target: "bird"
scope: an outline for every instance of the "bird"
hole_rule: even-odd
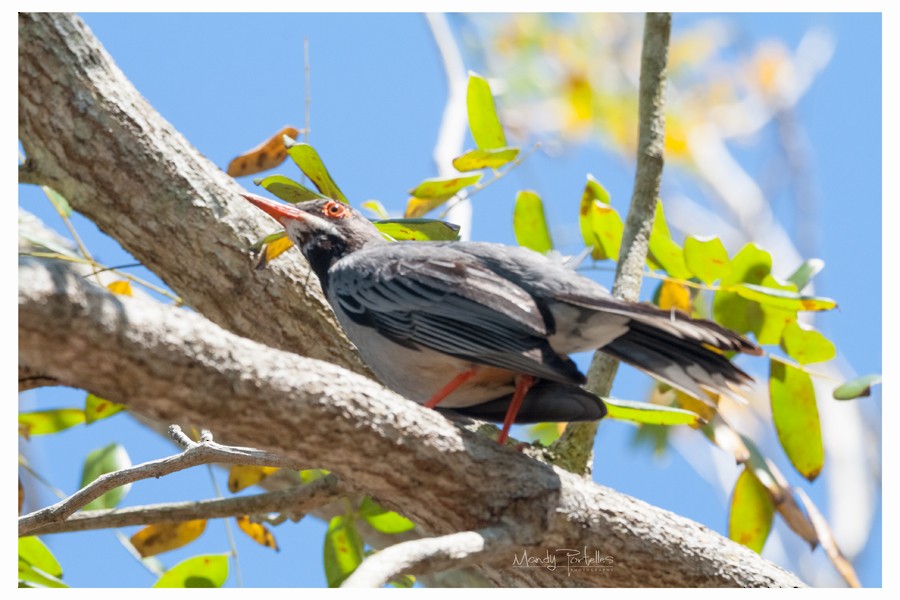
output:
[[[753,379],[725,356],[729,351],[758,355],[762,352],[758,345],[714,322],[649,304],[618,300],[600,284],[530,249],[476,241],[388,241],[371,221],[346,203],[326,198],[286,204],[248,193],[242,196],[278,222],[309,263],[341,327],[369,367],[386,387],[424,406],[503,424],[497,442],[505,443],[512,423],[596,421],[608,414],[603,400],[583,388],[586,378],[568,355],[578,352],[600,350],[692,396],[709,402],[704,390],[730,395]]]

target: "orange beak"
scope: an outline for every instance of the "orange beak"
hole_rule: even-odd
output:
[[[279,203],[257,195],[247,193],[241,195],[247,200],[280,223],[284,227],[287,221],[296,220],[303,221],[305,212],[289,204]]]

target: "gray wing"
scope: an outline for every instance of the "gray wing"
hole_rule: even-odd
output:
[[[592,281],[526,250],[501,251],[494,244],[466,243],[467,250],[496,272],[519,282],[539,304],[543,304],[556,319],[556,332],[550,341],[559,352],[567,353],[595,348],[612,355],[698,398],[705,399],[702,386],[728,395],[733,384],[739,386],[753,380],[724,356],[722,352],[740,352],[757,355],[762,353],[758,345],[712,321],[693,318],[679,311],[664,311],[650,304],[624,302],[614,299],[606,289]]]
[[[429,349],[476,363],[488,365],[559,382],[582,383],[584,378],[572,361],[554,352],[546,340],[553,327],[529,293],[485,266],[478,258],[466,253],[435,244],[414,243],[370,246],[339,261],[329,272],[329,297],[355,323],[367,327],[399,344]]]

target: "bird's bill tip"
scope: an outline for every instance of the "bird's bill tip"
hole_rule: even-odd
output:
[[[245,193],[241,195],[251,203],[283,225],[289,220],[293,220],[302,219],[303,211],[291,205],[277,202],[251,193]]]

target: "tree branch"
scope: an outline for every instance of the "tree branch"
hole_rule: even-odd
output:
[[[276,466],[296,470],[301,468],[298,462],[286,460],[280,456],[249,448],[223,446],[212,441],[211,434],[206,433],[199,443],[191,441],[176,424],[169,427],[169,436],[186,449],[180,454],[144,463],[128,468],[104,474],[71,496],[55,504],[19,518],[18,524],[19,536],[28,535],[49,523],[61,523],[78,510],[114,488],[145,479],[156,478],[202,464],[220,463],[259,466]]]
[[[19,275],[19,349],[25,363],[150,417],[170,422],[191,422],[216,432],[218,436],[280,455],[287,463],[320,465],[371,494],[381,505],[400,512],[436,536],[505,525],[517,546],[541,555],[548,548],[588,546],[615,557],[617,567],[611,574],[573,571],[571,579],[540,570],[481,569],[493,581],[550,586],[569,585],[750,586],[803,585],[798,579],[750,551],[690,521],[536,461],[472,433],[366,379],[334,365],[285,353],[224,331],[195,313],[138,298],[115,296],[88,283],[66,266],[22,257]],[[498,553],[495,564],[513,565],[513,554]]]
[[[24,175],[28,181],[48,182],[77,209],[167,283],[187,304],[221,326],[276,347],[333,362],[362,374],[370,374],[338,326],[303,258],[280,261],[263,270],[251,269],[250,246],[271,231],[271,221],[236,198],[245,190],[203,156],[149,105],[111,60],[110,56],[76,15],[57,13],[19,13],[19,136],[33,173]]]
[[[346,493],[346,489],[336,477],[330,475],[295,488],[246,496],[170,503],[102,510],[83,511],[63,521],[45,519],[24,533],[20,530],[19,535],[34,535],[91,530],[160,523],[261,514],[274,512],[304,514],[333,501]]]
[[[346,588],[373,587],[382,587],[397,576],[408,574],[433,573],[489,560],[497,555],[515,551],[516,545],[505,528],[495,527],[481,530],[451,534],[434,538],[425,538],[396,544],[382,550],[365,560],[349,578],[341,586]]]
[[[647,257],[664,162],[665,122],[665,90],[671,22],[671,13],[647,13],[645,20],[639,84],[639,133],[637,163],[632,197],[623,232],[621,246],[612,293],[618,299],[632,301],[639,299],[644,267]],[[558,455],[557,464],[575,473],[590,474],[593,444],[598,422],[570,424],[552,449]],[[596,351],[588,371],[586,388],[601,397],[609,396],[618,366],[618,359]]]

